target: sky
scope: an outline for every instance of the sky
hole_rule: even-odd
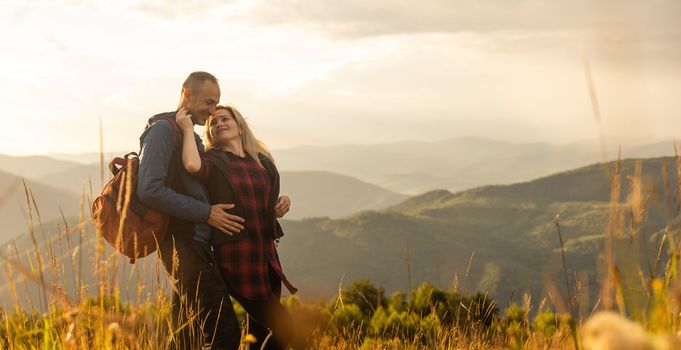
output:
[[[584,59],[590,63],[607,136],[669,141],[681,132],[681,2],[676,0],[554,0],[421,0],[334,1],[330,0],[285,0],[219,1],[215,0],[95,1],[52,0],[20,1],[0,1],[0,101],[1,105],[0,153],[14,155],[91,152],[100,150],[99,124],[103,127],[103,146],[106,151],[135,150],[147,117],[177,108],[181,83],[191,71],[206,70],[219,77],[222,93],[221,102],[235,105],[248,120],[257,135],[273,149],[305,145],[367,144],[411,140],[437,140],[461,136],[480,136],[518,142],[566,143],[598,137],[584,74]]]

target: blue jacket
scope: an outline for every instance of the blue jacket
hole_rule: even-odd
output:
[[[172,217],[168,230],[172,234],[187,234],[194,235],[194,239],[201,242],[208,243],[210,239],[211,229],[206,223],[209,217],[211,210],[207,193],[204,187],[187,173],[181,162],[181,147],[176,148],[173,126],[166,120],[155,121],[160,117],[175,117],[176,112],[168,112],[150,118],[146,129],[140,137],[140,161],[138,173],[137,194],[139,201]],[[179,183],[182,190],[180,194],[166,184],[170,171],[177,171],[179,175]],[[197,145],[200,151],[205,149],[199,136],[195,134]],[[179,152],[175,156],[177,160],[172,162],[174,152]],[[174,162],[176,169],[169,169]],[[181,145],[181,139],[176,141]]]

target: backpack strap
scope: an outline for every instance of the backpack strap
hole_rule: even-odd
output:
[[[164,113],[153,118],[150,122],[149,127],[162,120],[166,121],[171,125],[173,132],[173,140],[174,148],[168,170],[168,176],[166,180],[166,185],[176,191],[182,193],[184,192],[184,187],[180,177],[180,172],[182,169],[181,157],[183,145],[183,135],[181,130],[175,119],[175,116],[168,113]]]
[[[130,152],[122,157],[116,157],[111,160],[108,166],[110,171],[114,177],[115,176],[120,172],[120,171],[123,167],[127,166],[128,162],[128,160],[131,156],[138,157],[139,157],[138,153],[134,152]]]

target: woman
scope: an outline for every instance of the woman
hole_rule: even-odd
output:
[[[279,197],[279,174],[265,145],[256,139],[242,115],[234,108],[227,106],[217,106],[215,114],[208,118],[206,125],[206,153],[199,155],[193,134],[193,122],[185,109],[179,109],[176,120],[184,132],[182,158],[183,164],[187,171],[206,185],[211,203],[234,203],[235,207],[230,212],[244,219],[243,228],[238,234],[228,235],[214,228],[210,242],[214,248],[216,259],[231,296],[235,298],[247,312],[249,317],[249,332],[256,337],[256,343],[250,345],[258,350],[269,334],[268,329],[272,330],[272,339],[267,340],[267,349],[285,348],[293,338],[292,319],[280,301],[282,281],[292,295],[296,292],[283,273],[274,242],[284,235],[277,219],[289,211],[290,201],[288,197]]]

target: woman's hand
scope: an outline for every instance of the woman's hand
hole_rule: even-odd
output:
[[[183,131],[188,132],[186,131],[190,130],[193,132],[193,126],[194,128],[193,122],[191,118],[191,114],[188,114],[188,109],[184,107],[179,109],[176,115],[176,121],[177,123]]]
[[[289,197],[287,196],[282,196],[280,197],[279,197],[275,206],[275,214],[277,218],[282,218],[290,209],[290,204],[291,202]]]
[[[194,126],[187,108],[182,107],[176,112],[176,121],[183,133],[182,160],[184,168],[191,174],[195,174],[199,172],[201,167],[201,160],[194,135]]]

